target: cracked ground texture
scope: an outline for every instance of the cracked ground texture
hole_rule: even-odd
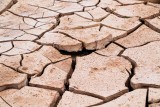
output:
[[[0,107],[160,107],[160,4],[160,0],[0,0]]]

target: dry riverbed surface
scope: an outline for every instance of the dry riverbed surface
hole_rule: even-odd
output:
[[[160,107],[160,4],[155,4],[156,0],[149,0],[145,1],[141,0],[0,0],[0,107]]]

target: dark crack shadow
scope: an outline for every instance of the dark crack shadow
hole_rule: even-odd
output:
[[[146,26],[159,33],[160,33],[160,28],[158,28],[151,24],[151,23],[144,19],[141,19],[141,21],[143,21]]]
[[[132,67],[130,71],[126,69],[127,72],[128,72],[129,76],[125,84],[127,88],[128,87],[129,91],[133,91],[134,89],[132,88],[132,86],[131,86],[131,79],[135,75],[134,71],[137,66],[136,62],[127,56],[122,55],[125,50],[125,49],[118,56],[125,58],[127,60],[131,63]],[[131,72],[130,72],[131,71]]]
[[[0,15],[9,9],[13,6],[19,1],[16,0],[11,0],[11,1],[5,8],[0,11]]]
[[[72,76],[73,73],[75,69],[76,63],[76,56],[72,55],[72,61],[71,68],[67,76],[67,78],[64,85],[65,85],[65,89],[64,92],[61,93],[61,95],[56,103],[56,106],[54,107],[58,107],[57,106],[62,98],[62,97],[65,92],[65,91],[69,91],[69,80]]]
[[[146,102],[145,107],[149,107],[148,99],[149,97],[149,88],[147,88],[147,89]]]

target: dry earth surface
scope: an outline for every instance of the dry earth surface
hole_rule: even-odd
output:
[[[155,4],[160,0],[0,0],[0,107],[160,107],[160,4]]]

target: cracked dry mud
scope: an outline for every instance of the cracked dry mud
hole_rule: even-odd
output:
[[[0,0],[0,107],[160,107],[160,7],[159,0]]]

